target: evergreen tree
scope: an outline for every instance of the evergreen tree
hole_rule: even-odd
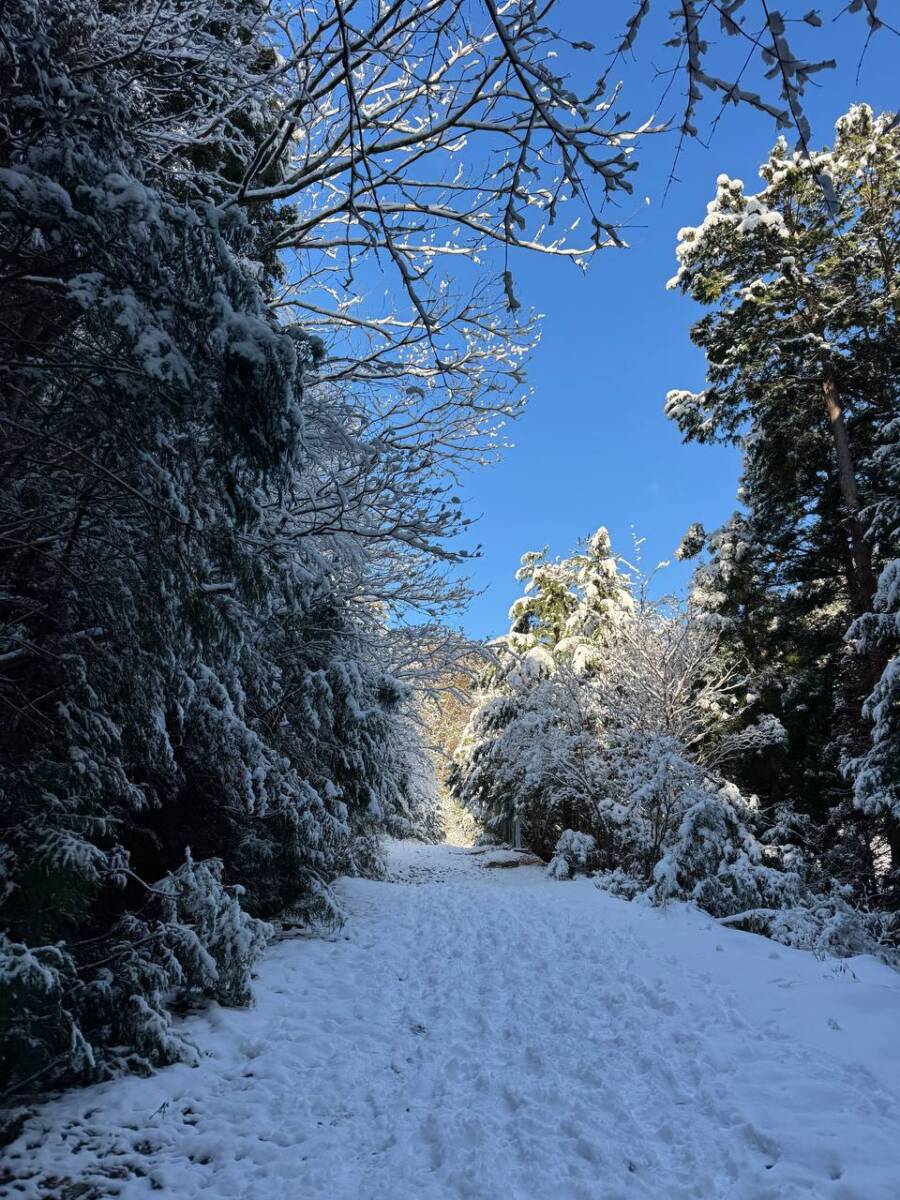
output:
[[[483,673],[481,690],[449,776],[452,796],[491,831],[519,816],[524,824],[526,839],[537,853],[549,856],[565,827],[591,823],[584,810],[589,791],[580,772],[594,717],[590,705],[584,705],[583,682],[602,668],[602,651],[613,630],[634,611],[627,577],[620,572],[605,528],[598,529],[579,552],[563,560],[549,561],[546,550],[524,554],[516,577],[525,593],[510,606],[510,633],[492,643],[493,661]]]
[[[434,795],[410,725],[411,694],[393,670],[385,607],[398,581],[438,608],[451,596],[434,574],[441,539],[460,528],[459,510],[435,483],[434,457],[383,444],[384,422],[369,420],[356,397],[314,384],[321,349],[298,327],[278,322],[269,303],[277,264],[267,249],[272,228],[290,215],[257,206],[253,219],[230,201],[245,162],[271,126],[275,57],[258,39],[267,5],[248,0],[116,6],[16,0],[4,12],[0,225],[9,314],[1,329],[0,695],[5,715],[0,761],[0,1048],[4,1078],[19,1092],[98,1077],[124,1065],[138,1070],[192,1051],[168,1018],[173,995],[247,1002],[250,968],[269,934],[261,916],[335,914],[328,883],[338,872],[378,869],[380,831],[434,832]]]
[[[564,560],[548,561],[547,550],[526,552],[515,577],[524,584],[523,595],[515,601],[509,612],[510,628],[506,641],[508,647],[520,653],[535,647],[545,647],[557,657],[577,659],[582,667],[596,653],[610,631],[632,611],[633,603],[628,583],[613,552],[607,530],[601,526],[585,543],[582,549]]]
[[[764,187],[755,195],[746,195],[743,183],[721,175],[702,225],[680,231],[678,275],[670,282],[711,310],[692,327],[692,340],[706,352],[708,386],[702,393],[670,392],[665,409],[689,440],[738,442],[743,450],[742,512],[708,540],[712,559],[697,575],[697,596],[733,630],[735,652],[750,662],[759,698],[756,712],[775,712],[788,730],[787,754],[763,773],[749,768],[746,779],[773,798],[784,793],[823,822],[842,795],[841,758],[858,752],[867,732],[860,705],[884,669],[884,653],[871,642],[858,641],[859,654],[848,654],[843,638],[849,624],[873,609],[878,573],[897,552],[896,533],[884,520],[877,535],[872,522],[873,507],[897,486],[881,438],[896,418],[900,359],[898,291],[900,133],[889,113],[878,117],[860,104],[837,122],[834,147],[807,157],[779,142],[760,171]]]

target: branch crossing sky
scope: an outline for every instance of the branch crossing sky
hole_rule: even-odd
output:
[[[526,411],[509,432],[514,445],[498,466],[472,473],[465,490],[471,515],[481,515],[471,538],[483,548],[470,573],[478,594],[462,621],[470,636],[493,636],[506,630],[506,611],[519,591],[513,575],[522,552],[549,544],[551,556],[564,555],[600,524],[608,526],[617,552],[630,556],[632,525],[643,542],[644,569],[669,558],[692,520],[715,529],[737,508],[738,452],[721,447],[682,445],[677,428],[663,417],[664,394],[672,388],[700,389],[704,381],[704,358],[689,342],[688,331],[700,308],[664,285],[674,273],[677,229],[700,223],[720,172],[742,179],[755,191],[758,168],[778,134],[764,114],[729,107],[706,146],[695,140],[684,147],[677,165],[677,181],[662,200],[675,155],[676,131],[645,143],[633,197],[620,205],[617,216],[628,225],[629,250],[602,250],[586,273],[561,260],[523,255],[514,263],[518,299],[544,314],[542,339],[529,364],[529,382],[534,392]],[[831,143],[834,122],[853,102],[866,101],[878,110],[900,106],[896,69],[900,39],[886,29],[874,36],[859,67],[867,27],[849,13],[834,22],[823,6],[823,27],[809,48],[818,58],[837,57],[838,69],[821,73],[805,98],[815,148]],[[634,64],[623,64],[624,104],[640,120],[654,109],[677,126],[684,82],[677,79],[657,109],[667,81],[654,70],[666,65],[667,5],[660,5],[642,31]],[[557,20],[579,38],[604,46],[610,44],[609,9],[593,0],[569,0],[559,6]],[[675,564],[659,578],[667,591],[686,585],[690,564]],[[706,141],[720,102],[705,100],[698,113],[700,137]]]

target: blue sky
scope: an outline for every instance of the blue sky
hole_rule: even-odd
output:
[[[723,117],[708,149],[697,142],[686,145],[678,165],[679,180],[660,203],[675,151],[675,135],[657,138],[644,147],[633,203],[621,206],[621,215],[643,226],[629,231],[630,249],[601,251],[586,274],[560,260],[527,256],[516,264],[517,293],[523,304],[544,313],[542,339],[531,359],[528,381],[534,392],[526,412],[511,430],[512,447],[497,466],[471,473],[465,490],[471,515],[481,515],[473,533],[483,552],[469,573],[479,591],[461,622],[467,633],[478,638],[505,631],[507,608],[518,593],[514,572],[523,551],[548,545],[552,555],[563,554],[600,524],[607,525],[617,551],[630,553],[632,525],[644,541],[644,566],[669,557],[692,520],[714,529],[734,510],[739,464],[735,450],[682,444],[676,427],[662,416],[665,393],[675,387],[700,389],[705,374],[702,356],[689,342],[688,329],[699,310],[687,299],[664,288],[674,271],[676,231],[700,221],[720,172],[752,182],[777,133],[768,117],[732,108]],[[899,40],[886,30],[873,39],[855,83],[866,27],[859,17],[845,16],[833,25],[824,5],[825,26],[816,36],[817,57],[837,56],[839,69],[819,75],[822,85],[807,96],[814,146],[829,143],[835,119],[858,99],[880,108],[895,108]],[[654,77],[651,62],[665,64],[666,4],[638,43],[640,61],[624,68],[630,109],[641,116],[655,107],[665,84]],[[574,37],[609,45],[611,13],[630,9],[589,0],[569,0],[559,11]],[[665,572],[667,590],[687,581],[687,564]],[[680,83],[659,110],[659,116],[677,116]],[[704,138],[719,104],[706,102],[699,125]]]

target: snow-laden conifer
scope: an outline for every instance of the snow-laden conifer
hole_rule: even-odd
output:
[[[728,775],[730,765],[778,752],[786,734],[775,714],[752,715],[759,704],[729,642],[727,624],[712,619],[696,600],[652,599],[647,578],[612,555],[604,530],[587,544],[604,547],[593,572],[584,570],[589,554],[549,563],[545,554],[525,556],[521,573],[527,594],[512,606],[510,634],[494,644],[495,662],[485,673],[480,701],[461,740],[451,778],[456,797],[492,829],[506,829],[518,817],[528,846],[547,859],[549,876],[562,880],[584,872],[595,874],[598,885],[618,895],[664,904],[675,900],[697,904],[720,919],[823,952],[855,953],[875,947],[887,926],[856,909],[820,863],[799,850],[802,834],[787,817],[765,813],[754,795],[744,793]]]
[[[768,759],[734,760],[735,775],[772,805],[786,801],[815,819],[816,837],[835,872],[867,902],[886,889],[884,850],[896,866],[900,843],[891,797],[895,636],[890,564],[898,555],[897,511],[898,271],[900,136],[894,116],[857,103],[836,122],[833,144],[821,150],[793,150],[781,139],[760,169],[761,188],[754,193],[741,182],[722,174],[702,222],[679,231],[678,272],[670,283],[708,308],[691,333],[707,356],[707,385],[701,392],[670,391],[665,409],[688,440],[734,442],[742,449],[741,511],[709,537],[694,525],[682,548],[688,556],[709,550],[695,577],[695,601],[722,627],[735,659],[746,663],[755,700],[747,709],[747,721],[773,714],[785,728],[783,746]]]

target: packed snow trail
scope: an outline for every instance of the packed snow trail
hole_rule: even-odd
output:
[[[841,965],[718,926],[706,916],[676,905],[664,912],[604,896],[588,881],[554,882],[534,866],[484,869],[497,855],[404,843],[392,845],[393,881],[342,880],[339,887],[349,919],[335,940],[288,939],[275,946],[261,964],[252,1011],[214,1009],[189,1021],[203,1056],[200,1067],[174,1066],[147,1080],[123,1079],[68,1095],[42,1108],[7,1153],[6,1195],[82,1199],[102,1196],[274,1200],[816,1200],[898,1200],[900,1190],[900,976],[868,958]]]

